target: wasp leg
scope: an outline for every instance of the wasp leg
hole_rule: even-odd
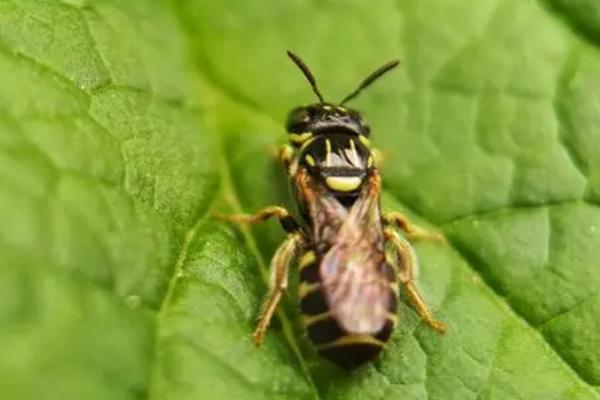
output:
[[[280,147],[278,151],[277,157],[282,163],[284,167],[286,172],[289,171],[290,166],[294,155],[294,150],[292,146],[285,144]]]
[[[260,345],[264,339],[270,322],[283,293],[286,289],[288,284],[288,268],[291,261],[297,252],[303,239],[301,233],[291,233],[288,237],[280,246],[273,257],[270,268],[270,276],[269,291],[262,305],[258,323],[252,337],[253,341],[256,345]]]
[[[259,211],[253,215],[242,214],[236,215],[225,215],[217,213],[213,215],[220,220],[231,222],[238,224],[255,224],[263,222],[273,217],[277,217],[279,220],[284,230],[289,233],[297,232],[299,230],[299,226],[290,214],[285,208],[278,206],[269,206]]]
[[[393,244],[397,256],[398,264],[398,278],[401,284],[403,284],[410,300],[418,313],[431,328],[441,333],[446,332],[446,325],[439,321],[435,320],[415,285],[415,271],[417,264],[417,260],[414,252],[408,241],[407,241],[390,228],[384,228],[385,239]]]
[[[282,162],[287,172],[287,170],[293,158],[294,152],[294,148],[287,144],[285,144],[278,147],[274,146],[270,146],[268,149],[269,156],[275,160]]]
[[[387,225],[395,225],[404,231],[409,239],[420,240],[430,240],[442,243],[446,242],[444,235],[439,233],[430,232],[419,226],[412,223],[407,216],[399,212],[390,212],[383,215],[383,222]]]
[[[387,152],[382,151],[378,148],[374,148],[370,150],[373,157],[374,165],[378,168],[380,168],[384,166],[389,158]]]

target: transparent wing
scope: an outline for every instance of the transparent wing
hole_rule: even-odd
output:
[[[370,334],[378,332],[385,325],[393,294],[390,288],[390,278],[385,260],[382,229],[379,220],[379,208],[377,202],[369,198],[360,198],[350,212],[340,229],[333,245],[323,257],[320,266],[322,280],[329,305],[337,320],[347,331],[360,334]]]
[[[370,181],[350,210],[342,206],[335,197],[325,191],[308,197],[312,200],[309,206],[315,245],[322,255],[319,269],[328,304],[336,319],[346,331],[358,334],[371,334],[379,331],[385,324],[390,306],[395,296],[391,290],[390,283],[394,278],[390,276],[389,267],[385,261],[384,241],[379,208],[379,179]]]

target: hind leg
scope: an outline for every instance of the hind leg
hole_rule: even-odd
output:
[[[288,237],[280,246],[273,257],[270,268],[270,274],[269,291],[262,305],[257,326],[252,336],[253,341],[256,345],[260,345],[264,340],[268,327],[279,302],[288,285],[288,273],[289,265],[293,258],[296,254],[302,242],[302,236],[298,233],[291,233]]]
[[[385,239],[393,245],[397,256],[398,264],[398,279],[405,289],[409,299],[415,308],[417,312],[430,327],[441,333],[446,332],[446,325],[435,319],[429,310],[424,300],[420,294],[414,282],[415,276],[415,271],[417,263],[416,257],[409,243],[394,231],[389,228],[384,228]]]

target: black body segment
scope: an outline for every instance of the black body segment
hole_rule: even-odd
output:
[[[316,263],[312,263],[312,264],[308,266],[301,269],[300,272],[300,278],[301,282],[305,282],[309,284],[317,282],[321,281],[320,280],[318,268],[318,264]]]
[[[332,362],[345,369],[350,370],[354,369],[378,357],[381,351],[383,346],[378,344],[364,343],[356,343],[330,347],[318,350],[320,354]]]
[[[313,316],[325,313],[329,310],[323,291],[320,288],[311,292],[300,298],[300,305],[301,309],[304,314],[309,316]]]
[[[382,342],[387,342],[391,336],[395,327],[395,323],[393,319],[389,318],[386,322],[384,326],[374,337]],[[392,313],[391,309],[389,313]],[[395,311],[394,314],[392,315],[395,315]]]
[[[307,333],[311,341],[317,345],[329,343],[339,339],[345,335],[344,330],[339,325],[335,319],[328,315],[326,315],[324,319],[315,318],[316,321],[306,324]]]

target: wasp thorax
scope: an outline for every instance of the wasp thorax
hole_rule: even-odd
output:
[[[338,193],[356,193],[360,189],[372,166],[372,156],[369,150],[356,135],[344,133],[329,133],[331,134],[317,136],[303,148],[299,157],[300,164],[307,168],[310,173],[317,178],[331,190]]]

